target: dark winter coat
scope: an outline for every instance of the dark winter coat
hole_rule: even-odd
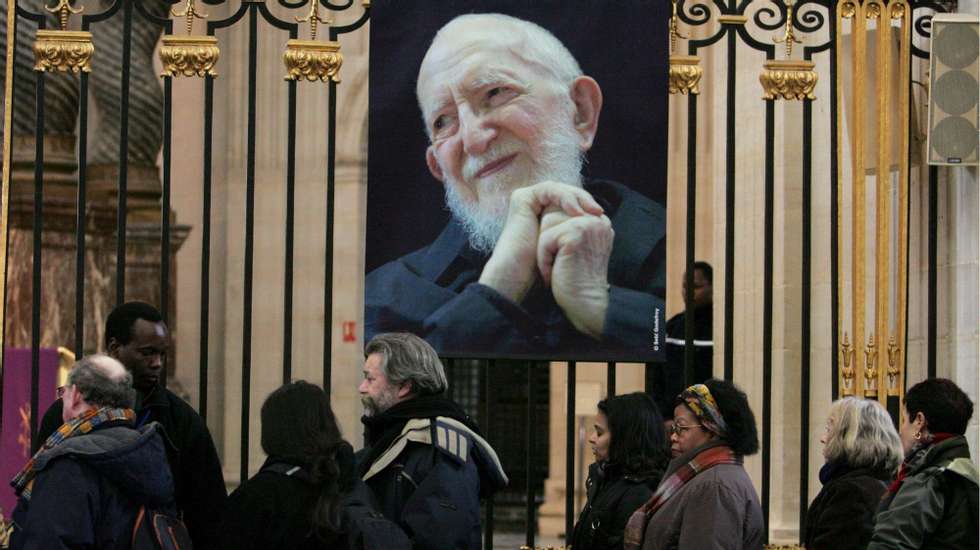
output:
[[[977,470],[970,457],[967,441],[963,436],[956,436],[930,446],[907,460],[905,477],[897,491],[886,495],[879,510],[869,550],[903,549],[948,549],[965,550],[978,548],[978,495]]]
[[[495,452],[477,432],[472,422],[454,402],[439,397],[429,396],[416,398],[395,405],[381,415],[362,419],[366,424],[368,446],[361,453],[359,464],[361,476],[377,497],[381,512],[389,519],[399,524],[412,541],[415,548],[428,550],[480,548],[482,535],[480,520],[480,498],[506,486],[507,480]]]
[[[36,474],[30,500],[20,499],[12,517],[15,526],[11,541],[11,550],[51,550],[70,549],[129,550],[136,516],[141,505],[151,508],[173,510],[174,489],[170,472],[167,466],[163,442],[154,424],[136,430],[124,423],[112,422],[96,427],[92,432],[67,439],[35,459]]]
[[[587,484],[587,502],[580,515],[570,542],[574,550],[621,550],[623,546],[623,532],[629,517],[651,497],[660,480],[660,473],[650,476],[635,476],[624,473],[621,467],[613,465],[603,467],[595,463],[590,466]]]
[[[313,532],[312,515],[321,491],[313,482],[306,470],[271,457],[259,472],[233,492],[229,498],[221,526],[223,550],[320,550],[324,548],[345,549],[355,547],[357,542],[345,535],[358,529],[350,524],[356,508],[372,510],[376,507],[374,496],[353,471],[353,465],[341,466],[342,479],[339,483],[342,493],[340,505],[341,530],[345,533],[337,536],[331,543],[321,542]]]
[[[174,479],[176,503],[193,541],[195,550],[211,550],[218,547],[217,542],[219,538],[218,523],[227,496],[221,466],[210,434],[204,421],[192,407],[166,388],[158,387],[136,410],[137,424],[142,425],[149,422],[157,422],[162,426],[165,439],[167,459]],[[36,442],[39,447],[61,424],[62,400],[56,400],[44,415]]]
[[[847,465],[827,464],[821,472],[821,478],[826,473],[827,480],[807,511],[803,541],[807,550],[862,550],[868,547],[874,527],[874,519],[882,496],[893,473],[867,468],[850,469]]]
[[[652,396],[664,418],[669,419],[673,418],[676,397],[686,388],[684,372],[686,337],[686,311],[682,311],[667,321],[665,329],[665,362],[658,364],[654,364],[651,373]],[[694,383],[701,383],[712,377],[713,367],[713,305],[709,303],[693,309],[694,325],[693,347],[694,357]]]

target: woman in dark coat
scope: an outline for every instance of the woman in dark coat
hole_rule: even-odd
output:
[[[229,550],[264,549],[299,550],[348,547],[345,518],[352,505],[369,505],[370,493],[355,475],[353,450],[342,438],[327,395],[320,387],[300,380],[283,386],[269,396],[262,407],[262,446],[268,458],[260,471],[229,496],[221,528],[222,548]]]
[[[936,378],[923,381],[909,389],[905,398],[905,417],[899,433],[906,456],[896,479],[888,488],[878,512],[869,550],[904,549],[949,549],[965,550],[978,548],[978,481],[977,468],[971,459],[968,443],[964,436],[974,409],[973,401],[953,382],[947,379]]]
[[[630,515],[648,499],[659,482],[667,459],[667,447],[662,418],[653,400],[646,394],[640,392],[608,398],[599,402],[594,428],[588,439],[596,461],[590,466],[587,484],[587,502],[579,517],[570,541],[574,550],[622,550],[623,530]]]
[[[825,432],[821,439],[826,464],[820,469],[820,479],[823,487],[808,509],[803,536],[804,546],[809,550],[864,550],[871,539],[877,508],[890,480],[895,476],[902,459],[902,446],[898,435],[886,410],[876,401],[847,397],[831,405]]]

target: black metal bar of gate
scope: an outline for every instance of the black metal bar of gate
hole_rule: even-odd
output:
[[[39,411],[40,340],[41,334],[40,320],[42,295],[41,289],[43,211],[43,175],[44,153],[45,99],[45,84],[46,76],[42,73],[35,73],[35,153],[32,239],[33,238],[31,342],[31,362],[30,433],[32,448],[36,446]],[[45,18],[38,19],[38,29],[45,28]]]

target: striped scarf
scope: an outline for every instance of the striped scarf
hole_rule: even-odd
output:
[[[136,416],[132,409],[124,409],[104,407],[99,409],[90,409],[77,418],[73,419],[62,425],[51,435],[17,475],[11,480],[10,484],[15,490],[16,494],[26,501],[30,501],[34,480],[36,475],[35,464],[40,455],[52,449],[69,438],[88,433],[103,423],[122,420],[132,423]]]
[[[628,520],[624,533],[624,550],[639,550],[642,545],[647,524],[650,518],[674,495],[689,481],[698,474],[718,464],[742,464],[742,458],[738,456],[727,446],[722,445],[709,448],[699,453],[688,462],[679,467],[673,474],[663,480],[650,500],[634,512]]]

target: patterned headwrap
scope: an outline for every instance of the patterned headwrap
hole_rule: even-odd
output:
[[[723,418],[716,401],[705,384],[696,384],[684,390],[678,397],[678,402],[684,403],[695,415],[704,428],[720,437],[724,437],[727,433],[728,428]]]

